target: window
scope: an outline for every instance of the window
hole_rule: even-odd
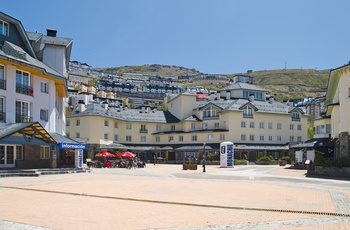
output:
[[[207,129],[208,128],[208,124],[207,123],[203,123],[202,125],[202,129]]]
[[[22,160],[23,158],[23,149],[22,145],[17,145],[16,148],[16,159],[18,160]]]
[[[280,141],[278,142],[282,141],[282,137],[280,135],[278,136],[277,137],[277,141]]]
[[[70,137],[70,133],[67,132],[66,135],[69,139]]]
[[[328,124],[326,126],[326,133],[329,134],[331,133],[331,126],[332,125]]]
[[[114,124],[114,128],[118,128],[118,123],[116,121]]]
[[[32,118],[30,116],[30,103],[22,101],[16,101],[16,123],[31,122],[32,122]]]
[[[4,122],[6,121],[5,116],[4,100],[4,98],[2,97],[0,97],[0,122]]]
[[[156,136],[155,138],[155,142],[160,142],[160,136]]]
[[[300,121],[300,116],[299,112],[293,112],[292,115],[292,121]]]
[[[66,126],[70,126],[70,120],[67,119],[66,124]]]
[[[6,90],[6,82],[5,75],[4,66],[0,65],[0,89],[2,89]]]
[[[301,142],[302,141],[302,137],[300,136],[298,136],[297,139],[298,142]]]
[[[44,109],[41,109],[40,112],[40,120],[48,121],[48,110]]]
[[[302,125],[298,124],[297,126],[297,130],[302,130]]]
[[[254,122],[250,122],[250,128],[254,128],[255,126]]]
[[[141,142],[146,142],[146,136],[141,136],[140,139]]]
[[[254,141],[255,140],[255,136],[256,135],[252,134],[250,136],[250,141]]]
[[[224,141],[225,139],[225,134],[220,134],[220,141]]]
[[[171,131],[175,131],[175,125],[171,125],[170,129]]]
[[[76,134],[76,138],[80,138],[80,133],[78,131]]]
[[[132,140],[132,136],[127,135],[126,138],[126,142],[131,142]]]
[[[294,130],[294,124],[290,124],[290,130]]]
[[[217,129],[221,128],[220,127],[219,123],[217,122],[214,123],[214,128]]]
[[[127,123],[126,125],[126,129],[132,129],[132,124],[131,123]]]
[[[214,140],[214,134],[208,134],[208,141],[210,141]]]
[[[268,139],[269,141],[273,141],[273,139],[272,135],[269,135]]]
[[[104,126],[108,126],[107,127],[109,126],[108,120],[104,120]]]
[[[106,140],[110,139],[108,137],[108,133],[104,133],[104,139]]]
[[[272,129],[273,125],[272,122],[269,122],[268,125],[268,129]]]
[[[277,123],[277,129],[280,130],[282,129],[282,124],[281,123]]]
[[[245,134],[241,134],[241,141],[246,141],[246,135]]]
[[[264,129],[264,122],[260,122],[259,124],[259,128],[262,129]]]
[[[289,139],[290,142],[294,142],[294,136],[290,136]]]
[[[174,137],[173,136],[169,136],[168,139],[169,142],[173,142],[174,141]]]
[[[141,124],[140,129],[140,133],[148,133],[148,129],[147,131],[146,126],[145,124]]]
[[[183,136],[181,136],[183,135],[179,136],[179,142],[183,142]]]
[[[156,125],[156,131],[161,131],[161,125]]]
[[[348,89],[348,97],[350,97],[350,86]]]
[[[254,98],[261,99],[263,98],[263,94],[260,92],[244,91],[243,92],[243,97],[245,98],[249,98],[250,95],[254,95]]]
[[[196,129],[196,124],[195,123],[191,123],[191,129],[194,130]]]
[[[33,91],[31,87],[30,86],[30,78],[29,73],[18,70],[16,70],[16,92],[19,93],[27,95],[33,95]]]
[[[9,34],[8,29],[9,31],[9,26],[7,22],[0,20],[0,34],[6,36],[10,35]]]
[[[253,114],[252,109],[248,106],[246,106],[243,110],[243,118],[253,118]]]
[[[47,83],[45,82],[40,82],[40,89],[42,93],[48,93]]]
[[[260,135],[260,141],[264,141],[264,135]]]
[[[206,118],[214,118],[219,117],[219,111],[216,107],[212,106],[210,106],[206,108],[203,112],[203,116],[204,120]]]
[[[197,135],[192,135],[191,138],[192,141],[197,141]]]
[[[118,141],[118,135],[114,135],[114,141]]]
[[[50,158],[49,154],[50,150],[50,147],[48,146],[40,146],[40,158],[43,159],[48,159]]]
[[[241,122],[241,128],[246,128],[246,122],[242,121]]]
[[[76,119],[76,126],[80,126],[80,119]]]

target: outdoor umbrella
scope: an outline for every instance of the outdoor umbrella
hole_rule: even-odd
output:
[[[101,152],[95,155],[97,157],[116,157],[116,155],[112,153],[104,151],[105,152]]]
[[[133,153],[129,152],[125,152],[127,151],[116,154],[118,155],[116,156],[121,157],[134,158],[135,156]]]

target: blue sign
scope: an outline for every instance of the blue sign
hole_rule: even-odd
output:
[[[185,152],[185,156],[186,160],[188,158],[195,158],[195,152]]]
[[[75,167],[78,168],[83,168],[83,150],[81,149],[79,149],[75,151]]]
[[[87,149],[87,145],[86,144],[74,143],[59,143],[59,148],[62,149]]]
[[[229,145],[227,145],[227,166],[233,166],[233,144]]]

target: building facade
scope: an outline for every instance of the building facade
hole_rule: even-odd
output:
[[[97,149],[105,146],[118,144],[130,149],[139,150],[142,157],[149,158],[153,156],[149,151],[162,153],[162,148],[166,148],[162,155],[166,160],[174,162],[182,162],[180,148],[201,150],[205,146],[210,148],[209,155],[218,157],[220,142],[231,141],[235,143],[235,158],[241,158],[245,155],[252,161],[263,155],[269,154],[277,158],[288,151],[288,143],[307,140],[307,116],[301,109],[278,102],[272,98],[266,99],[266,90],[244,83],[237,83],[218,91],[220,97],[215,100],[197,101],[196,94],[184,93],[178,95],[168,101],[168,111],[159,111],[146,106],[139,109],[129,109],[121,107],[110,107],[105,104],[83,104],[67,118],[67,134],[71,138],[85,141],[90,145],[88,156],[93,157]]]

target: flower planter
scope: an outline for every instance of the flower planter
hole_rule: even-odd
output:
[[[183,170],[197,170],[197,164],[183,164]]]
[[[286,161],[279,161],[279,165],[282,166],[286,166]]]

